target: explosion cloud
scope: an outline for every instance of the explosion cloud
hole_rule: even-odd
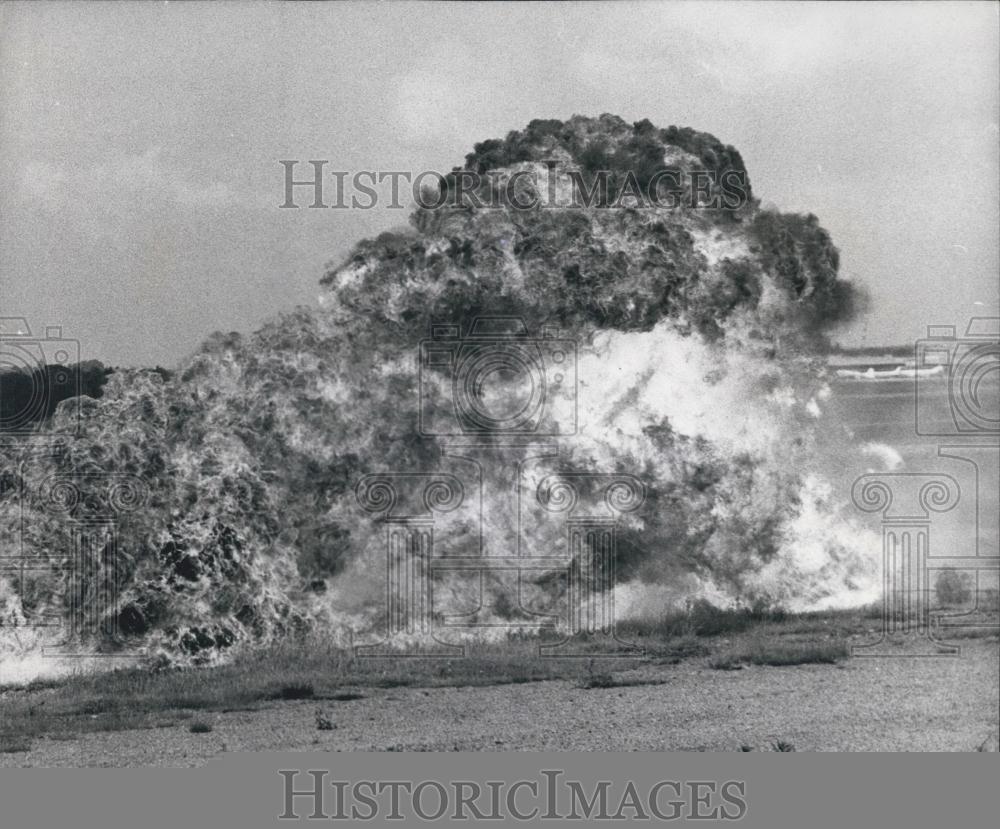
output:
[[[145,484],[142,505],[117,519],[116,566],[93,577],[112,581],[119,594],[114,636],[95,637],[89,647],[111,649],[127,644],[168,662],[210,662],[312,627],[343,637],[351,627],[371,631],[383,616],[384,573],[377,569],[384,528],[358,508],[354,486],[369,472],[469,472],[437,435],[422,433],[420,343],[440,322],[457,326],[462,338],[476,318],[519,318],[531,337],[549,326],[576,346],[575,431],[559,438],[559,455],[523,466],[532,483],[556,470],[630,474],[643,482],[646,501],[624,519],[619,547],[618,590],[621,613],[642,613],[697,594],[721,602],[774,602],[797,608],[871,600],[872,541],[845,520],[815,463],[813,433],[822,418],[824,387],[818,361],[828,329],[851,316],[856,297],[838,274],[838,251],[816,218],[764,210],[747,184],[747,201],[737,208],[633,205],[615,196],[631,174],[643,187],[662,170],[747,176],[739,152],[705,133],[606,116],[530,123],[525,130],[476,145],[464,168],[503,179],[528,170],[544,183],[554,168],[560,189],[608,170],[611,198],[586,207],[415,210],[409,228],[359,242],[345,262],[325,272],[319,306],[285,313],[250,335],[215,334],[174,373],[129,370],[113,373],[100,400],[84,399],[78,435],[57,452],[41,453],[25,440],[4,449],[3,468],[11,482],[0,499],[0,543],[35,556],[38,564],[25,579],[6,575],[0,596],[7,620],[66,613],[67,590],[93,596],[97,582],[72,588],[68,557],[74,510],[53,510],[40,493],[53,475],[64,476],[86,495],[109,475],[131,476]],[[487,500],[478,513],[465,506],[450,517],[452,550],[474,555],[477,535],[493,541],[523,532],[503,509]],[[566,598],[549,574],[538,573],[525,600],[539,608]],[[487,583],[488,614],[518,614],[497,584]],[[541,523],[524,538],[547,549],[558,532]],[[64,403],[46,427],[54,433],[76,428]],[[461,604],[461,587],[444,579],[439,593],[445,603]],[[479,434],[487,446],[501,435]]]

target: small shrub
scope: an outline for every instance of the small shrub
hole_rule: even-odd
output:
[[[269,696],[273,699],[292,700],[312,699],[315,694],[314,686],[310,683],[304,682],[284,684],[278,690]]]
[[[773,752],[795,752],[796,750],[795,746],[788,742],[782,740],[779,740],[772,742],[771,747]]]
[[[617,687],[618,683],[612,675],[608,673],[597,673],[589,672],[586,676],[582,677],[577,684],[577,687],[582,689],[605,688]]]
[[[336,727],[332,720],[322,711],[322,709],[317,708],[315,712],[315,722],[317,730],[324,731],[334,730]]]
[[[189,727],[189,732],[195,734],[209,733],[213,731],[213,726],[210,724],[203,721],[193,721]]]
[[[964,605],[969,602],[972,596],[971,578],[968,573],[952,569],[945,569],[939,575],[935,583],[935,594],[939,605],[944,606]]]

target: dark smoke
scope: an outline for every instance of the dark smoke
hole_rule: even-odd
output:
[[[801,360],[825,348],[827,332],[851,316],[856,294],[838,275],[838,251],[815,217],[765,211],[753,197],[738,210],[615,208],[414,211],[410,229],[359,242],[344,262],[324,273],[321,306],[284,313],[250,335],[215,334],[173,375],[121,370],[110,376],[99,400],[86,401],[80,433],[61,457],[38,458],[25,447],[4,450],[3,468],[24,476],[28,493],[53,473],[68,474],[86,489],[94,472],[131,474],[147,482],[148,501],[121,522],[119,545],[123,555],[120,629],[168,660],[206,661],[314,625],[338,625],[379,612],[366,588],[345,589],[377,530],[360,522],[352,487],[366,472],[441,469],[439,442],[419,435],[416,347],[433,322],[467,323],[477,316],[520,316],[532,332],[552,323],[580,345],[592,378],[607,372],[609,390],[625,365],[643,368],[617,401],[606,399],[595,378],[581,403],[598,449],[570,441],[566,461],[576,468],[631,472],[649,483],[646,512],[626,528],[622,575],[649,583],[683,574],[710,581],[737,596],[750,596],[754,577],[775,561],[802,506],[802,459],[809,450],[808,418],[797,409],[754,444],[737,431],[725,438],[726,424],[690,425],[657,390],[673,366],[704,366],[700,375],[677,374],[688,395],[748,411],[791,390],[803,405],[817,385]],[[501,140],[482,141],[466,159],[467,170],[508,172],[555,160],[560,171],[608,169],[619,183],[630,171],[644,183],[662,169],[746,172],[739,152],[708,134],[607,116],[534,122]],[[21,588],[8,582],[1,597],[11,618],[57,603],[69,520],[27,497],[24,505],[9,492],[0,499],[0,542],[14,547],[25,510],[25,548],[51,562],[53,574]],[[48,423],[53,431],[72,427],[61,408]],[[349,593],[354,606],[337,605]]]

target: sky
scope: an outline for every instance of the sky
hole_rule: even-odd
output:
[[[25,318],[34,333],[55,325],[80,344],[81,355],[115,365],[176,365],[214,330],[250,331],[276,312],[316,301],[324,265],[341,259],[355,241],[405,223],[405,210],[283,210],[284,159],[327,159],[336,170],[449,170],[478,142],[525,126],[531,119],[610,114],[707,131],[741,151],[756,195],[768,206],[817,215],[841,251],[841,273],[869,293],[868,309],[834,337],[848,346],[912,342],[930,325],[964,325],[968,317],[998,314],[999,5],[992,3],[795,4],[629,3],[575,5],[50,3],[0,5],[0,316]]]

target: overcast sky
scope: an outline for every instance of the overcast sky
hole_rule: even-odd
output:
[[[900,342],[920,336],[927,324],[963,323],[971,315],[996,314],[998,303],[998,4],[756,4],[472,5],[112,4],[4,3],[0,13],[0,315],[26,317],[35,330],[55,324],[80,341],[83,355],[119,365],[174,364],[215,329],[248,331],[277,310],[315,301],[324,263],[340,258],[354,241],[405,222],[404,210],[281,210],[284,159],[330,159],[332,169],[451,169],[477,142],[542,119],[610,113],[708,131],[741,150],[757,196],[783,210],[816,213],[842,252],[842,272],[870,289],[869,313],[838,336],[846,344]]]

